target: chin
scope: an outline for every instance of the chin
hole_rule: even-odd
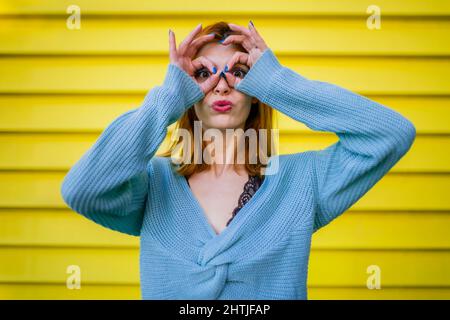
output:
[[[204,126],[208,128],[223,129],[234,129],[239,127],[239,122],[235,121],[232,120],[234,119],[226,119],[226,115],[220,115],[219,117],[218,115],[214,121],[210,121]]]
[[[223,130],[226,129],[232,129],[236,128],[236,126],[225,124],[214,124],[216,125],[212,125],[208,126],[208,128],[215,129]]]

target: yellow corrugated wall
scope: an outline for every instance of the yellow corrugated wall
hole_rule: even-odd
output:
[[[119,298],[139,299],[138,239],[103,228],[68,209],[59,193],[61,181],[66,172],[94,142],[101,131],[118,115],[139,105],[148,89],[162,82],[168,62],[168,28],[174,29],[179,43],[200,21],[203,25],[222,20],[246,26],[250,18],[282,62],[307,77],[341,85],[395,109],[412,121],[417,129],[417,138],[410,152],[371,190],[345,214],[313,236],[308,286],[309,299],[343,298],[348,299],[450,298],[450,1],[436,0],[417,0],[279,1],[255,0],[235,2],[163,0],[96,1],[92,0],[64,1],[0,0],[0,299]],[[313,132],[303,125],[279,114],[280,153],[289,153],[325,147],[338,139],[334,134]],[[80,30],[67,28],[67,8],[74,2],[81,8]],[[66,282],[70,265],[79,266],[81,271],[81,289],[67,289]],[[381,29],[369,29],[367,24],[369,5],[376,5],[381,11]],[[370,266],[379,266],[381,289],[367,289]]]

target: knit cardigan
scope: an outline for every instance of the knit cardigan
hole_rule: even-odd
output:
[[[218,235],[209,223],[203,210],[184,178],[175,171],[170,157],[156,156],[156,152],[168,133],[167,127],[178,119],[186,110],[205,96],[200,87],[191,77],[176,65],[169,63],[163,84],[155,87],[148,92],[140,106],[117,117],[101,134],[95,143],[71,168],[61,184],[61,195],[70,208],[89,219],[107,228],[131,235],[140,236],[140,282],[142,299],[307,299],[307,278],[312,234],[339,216],[356,202],[395,165],[410,148],[416,136],[415,126],[399,113],[365,97],[333,84],[306,78],[280,63],[270,48],[265,50],[243,79],[235,86],[236,90],[253,97],[295,120],[303,123],[312,130],[336,133],[339,139],[325,149],[270,156],[269,167],[274,171],[266,175],[260,188],[223,231]]]

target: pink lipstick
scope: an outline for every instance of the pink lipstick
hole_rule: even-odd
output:
[[[220,112],[224,112],[228,111],[232,109],[232,105],[231,101],[225,100],[218,100],[213,103],[212,108],[216,111]]]

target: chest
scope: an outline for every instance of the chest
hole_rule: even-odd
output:
[[[232,212],[238,205],[240,196],[243,192],[244,187],[249,178],[248,174],[236,175],[229,175],[217,178],[204,174],[195,174],[188,178],[187,179],[191,191],[195,199],[202,209],[202,213],[207,221],[215,231],[218,234],[222,232],[227,226],[228,221],[232,218]]]

